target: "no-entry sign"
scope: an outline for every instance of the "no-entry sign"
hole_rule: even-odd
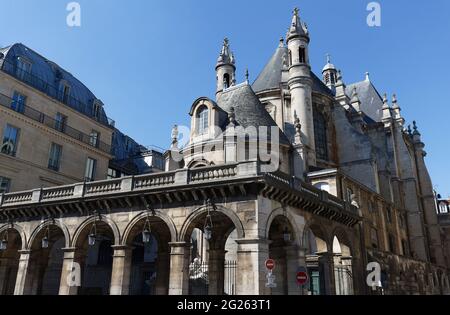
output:
[[[308,283],[309,279],[307,272],[301,271],[299,271],[296,276],[297,283],[299,286],[303,286]]]
[[[275,266],[275,261],[272,259],[268,259],[265,264],[266,268],[270,271],[274,270]]]

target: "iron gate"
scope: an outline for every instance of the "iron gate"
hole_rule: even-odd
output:
[[[189,295],[209,295],[209,285],[208,262],[192,262],[189,267]],[[236,295],[236,271],[237,265],[236,261],[225,261],[224,268],[224,295]]]

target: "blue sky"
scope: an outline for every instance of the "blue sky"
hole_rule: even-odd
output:
[[[214,67],[224,36],[229,37],[237,59],[238,82],[244,80],[245,67],[249,68],[251,80],[254,80],[274,51],[290,23],[292,9],[298,5],[303,20],[307,22],[311,33],[311,59],[313,70],[319,75],[325,61],[325,53],[331,53],[333,62],[343,71],[345,83],[363,80],[365,71],[371,72],[371,79],[381,93],[396,94],[408,124],[417,119],[428,153],[427,162],[436,187],[444,196],[450,196],[450,175],[448,163],[450,149],[448,133],[450,110],[447,93],[450,87],[450,65],[448,52],[450,48],[450,0],[421,1],[381,0],[382,24],[380,28],[369,28],[366,23],[368,0],[304,0],[300,1],[282,0],[232,0],[224,1],[202,0],[131,0],[125,1],[79,0],[81,7],[81,28],[69,28],[66,23],[68,0],[0,0],[2,29],[0,36],[0,47],[20,41],[62,66],[81,80],[105,103],[108,116],[116,120],[118,127],[144,145],[155,145],[165,148],[170,144],[171,127],[175,124],[189,124],[188,112],[193,101],[200,96],[214,97],[215,81]]]

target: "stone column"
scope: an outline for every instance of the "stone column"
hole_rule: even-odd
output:
[[[335,295],[336,293],[335,288],[334,265],[333,257],[333,253],[328,252],[325,252],[316,254],[319,256],[319,265],[321,277],[323,277],[323,280],[325,288],[325,295]]]
[[[305,251],[304,249],[297,246],[290,246],[285,248],[286,253],[287,267],[287,277],[288,295],[303,295],[308,291],[304,288],[298,286],[296,277],[299,267],[303,267],[306,268],[306,264]]]
[[[236,240],[238,245],[237,254],[237,271],[236,295],[266,295],[270,293],[270,290],[265,287],[265,283],[267,282],[266,275],[265,261],[269,258],[269,248],[268,241],[263,239],[240,239]]]
[[[78,295],[78,289],[81,285],[82,269],[81,264],[79,259],[76,259],[76,248],[65,248],[61,250],[64,252],[63,263],[60,281],[59,295]]]
[[[131,268],[132,258],[132,249],[127,246],[112,246],[113,250],[114,250],[110,289],[110,295],[128,295],[130,287]]]
[[[226,252],[223,250],[209,249],[208,272],[209,282],[208,295],[223,295],[224,291],[224,278],[225,256]]]
[[[30,295],[31,293],[32,287],[33,269],[30,264],[31,252],[30,250],[19,250],[20,256],[19,265],[17,275],[15,288],[14,295]]]
[[[191,244],[184,242],[177,243],[170,243],[171,248],[170,265],[169,290],[169,295],[187,295],[189,292],[189,270],[190,250]]]

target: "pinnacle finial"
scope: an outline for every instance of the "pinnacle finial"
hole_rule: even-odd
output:
[[[299,16],[299,10],[296,6],[293,11],[293,12],[295,16]]]
[[[279,47],[284,47],[284,39],[281,35],[279,42]]]
[[[245,76],[246,78],[247,83],[249,80],[249,72],[248,68],[246,68]]]
[[[370,74],[371,73],[367,72],[365,74],[365,79],[366,81],[370,81]]]
[[[326,55],[327,59],[327,63],[330,64],[331,62],[331,56],[328,52]]]
[[[384,93],[383,99],[383,103],[386,104],[388,103],[387,93]]]
[[[229,39],[226,37],[225,36],[223,43],[226,47],[227,46],[229,45]]]

